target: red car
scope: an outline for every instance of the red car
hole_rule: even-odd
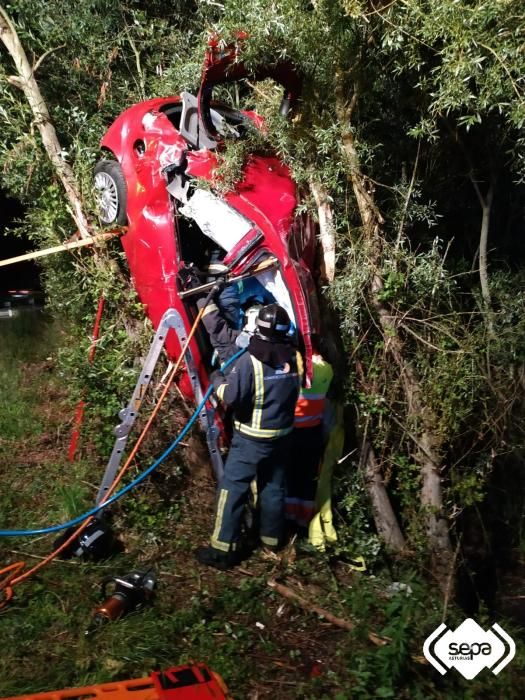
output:
[[[296,213],[298,193],[288,168],[275,156],[252,155],[244,167],[241,180],[225,195],[214,193],[214,173],[225,138],[242,138],[248,127],[263,128],[262,121],[255,113],[235,110],[225,104],[212,101],[213,88],[219,84],[250,77],[253,81],[271,77],[285,89],[281,110],[285,114],[297,100],[301,82],[291,63],[283,60],[272,66],[248,71],[239,59],[237,47],[221,48],[218,41],[212,41],[207,52],[200,89],[197,98],[187,92],[175,97],[157,98],[132,106],[119,116],[100,142],[108,156],[95,167],[95,184],[102,223],[126,225],[127,229],[121,239],[136,291],[156,329],[167,309],[174,309],[180,317],[179,326],[166,338],[166,348],[171,359],[177,358],[181,349],[181,340],[189,331],[196,316],[195,297],[184,291],[184,271],[192,265],[203,271],[214,260],[220,259],[232,276],[248,276],[257,265],[267,269],[254,276],[262,303],[278,302],[287,309],[297,331],[300,346],[304,350],[308,377],[311,369],[311,332],[318,330],[315,291],[312,275],[315,249],[315,225],[306,215]],[[189,369],[179,382],[180,389],[187,398],[199,399],[208,385],[212,353],[205,330],[200,327],[190,343]],[[241,295],[241,303],[246,305],[255,285],[252,280]],[[213,417],[214,421],[222,433],[220,418]],[[202,187],[202,180],[208,180],[211,187]]]

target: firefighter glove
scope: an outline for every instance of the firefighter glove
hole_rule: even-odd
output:
[[[214,298],[218,297],[220,294],[224,289],[226,285],[226,281],[224,277],[218,277],[215,282],[211,290],[211,297]]]
[[[225,378],[223,372],[219,370],[214,370],[210,375],[210,380],[213,385],[214,389],[217,390],[219,386],[225,383]]]

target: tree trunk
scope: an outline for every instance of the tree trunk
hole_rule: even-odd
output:
[[[319,226],[320,235],[319,240],[323,255],[321,269],[322,276],[325,282],[333,282],[335,274],[335,229],[333,221],[333,214],[331,205],[329,195],[325,187],[318,181],[312,179],[310,183],[310,188],[315,200],[318,212]]]
[[[46,105],[34,76],[34,72],[28,60],[15,28],[4,8],[0,6],[0,37],[15,64],[18,76],[9,78],[10,83],[23,90],[34,115],[34,121],[40,133],[43,144],[65,190],[70,206],[70,211],[82,238],[90,237],[89,225],[83,212],[81,199],[72,169],[62,156],[62,149],[60,145]]]
[[[485,312],[487,316],[487,329],[490,336],[494,336],[494,327],[492,315],[492,305],[490,289],[488,277],[488,237],[490,225],[490,218],[492,206],[494,190],[493,184],[490,183],[487,193],[486,198],[483,197],[477,183],[471,175],[471,180],[479,200],[482,211],[482,221],[480,233],[479,258],[479,271],[480,283]]]
[[[361,444],[359,467],[363,471],[366,488],[371,502],[374,521],[378,535],[388,550],[399,553],[406,549],[406,543],[390,500],[387,489],[382,476],[381,466],[378,461],[374,450],[368,438],[369,421],[367,420],[363,428],[358,418],[356,425],[356,435]],[[364,391],[370,393],[371,389],[366,383],[363,366],[359,360],[356,360],[356,373]]]
[[[373,516],[378,534],[388,550],[398,553],[402,552],[406,547],[406,543],[390,501],[381,473],[381,469],[372,446],[365,438],[362,445],[361,462],[364,469],[366,487],[371,500]]]
[[[377,314],[385,342],[385,350],[390,353],[399,369],[407,404],[407,419],[416,426],[415,442],[416,450],[415,459],[420,467],[422,476],[421,503],[424,509],[426,530],[432,561],[433,572],[442,590],[448,588],[453,555],[446,518],[444,518],[441,482],[441,439],[433,432],[437,421],[431,409],[424,403],[419,379],[414,368],[405,357],[403,343],[398,330],[399,319],[379,299],[384,287],[380,272],[382,231],[383,219],[375,203],[372,191],[362,171],[350,126],[351,112],[357,98],[355,92],[351,108],[346,105],[341,93],[336,96],[338,115],[344,130],[342,138],[344,152],[349,164],[350,177],[375,272],[371,290],[371,304]]]

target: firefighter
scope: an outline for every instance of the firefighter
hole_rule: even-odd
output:
[[[238,326],[241,313],[241,308],[238,291],[232,291],[232,288],[237,288],[236,284],[226,284],[223,279],[219,277],[211,291],[211,299],[207,302],[202,298],[197,300],[197,306],[200,310],[204,307],[202,321],[208,333],[212,345],[218,356],[221,365],[236,353],[239,349],[247,344],[247,340]]]
[[[306,535],[308,526],[315,512],[315,502],[318,477],[326,441],[323,428],[326,398],[333,376],[333,370],[331,364],[325,360],[319,352],[318,337],[312,334],[312,345],[313,349],[312,360],[313,370],[311,388],[301,387],[295,411],[292,457],[287,474],[286,519],[296,524],[298,534]]]
[[[246,352],[236,360],[226,376],[218,370],[212,373],[211,377],[216,395],[233,412],[233,436],[223,475],[218,487],[213,530],[209,545],[196,550],[195,556],[200,563],[223,570],[228,569],[240,562],[242,557],[240,535],[243,512],[249,497],[251,482],[257,478],[260,519],[259,536],[263,545],[276,551],[282,543],[284,532],[285,473],[290,455],[295,407],[302,379],[302,358],[289,339],[290,320],[286,311],[276,303],[262,307],[257,316],[255,333],[249,341]],[[230,328],[221,316],[214,302],[206,309],[203,319],[212,341],[220,348],[221,360],[238,350],[234,343],[240,332]]]

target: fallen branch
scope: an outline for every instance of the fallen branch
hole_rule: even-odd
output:
[[[277,582],[275,579],[268,579],[267,585],[285,598],[293,601],[309,612],[315,613],[330,623],[348,631],[354,630],[356,625],[350,621],[336,616],[324,609],[308,601],[292,589],[285,585]],[[385,646],[390,640],[381,637],[373,632],[368,632],[367,636],[370,641],[377,646]]]

